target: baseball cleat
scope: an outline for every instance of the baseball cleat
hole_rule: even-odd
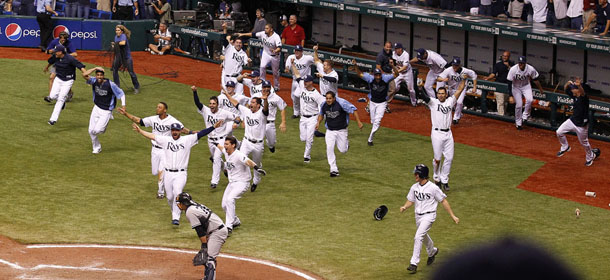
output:
[[[229,227],[227,228],[228,230],[228,234],[230,237],[233,231],[233,229]]]
[[[234,221],[233,224],[233,228],[236,228],[240,226],[241,224],[241,223],[240,219],[236,216]]]
[[[139,88],[135,88],[134,90],[134,94],[138,94],[140,92]]]
[[[368,113],[370,113],[369,105],[367,104],[366,108],[365,106],[365,111]]]
[[[594,148],[593,150],[592,148],[592,151],[595,155],[595,159],[599,158],[599,157],[601,154],[601,150],[598,148]]]
[[[449,191],[450,189],[449,185],[447,184],[449,183],[441,183],[442,189],[446,191]]]
[[[157,193],[156,198],[159,199],[163,199],[165,197],[164,193]]]
[[[435,185],[439,186],[440,188],[441,184],[440,181],[434,180]]]
[[[274,87],[275,92],[279,92],[280,91],[280,87],[278,86],[279,87]]]
[[[459,120],[457,119],[455,119],[451,122],[455,125],[457,125],[459,122]]]
[[[275,147],[269,147],[270,152],[273,153],[275,152]]]
[[[385,111],[385,113],[391,113],[391,111],[389,107],[390,106],[386,106]]]
[[[523,129],[521,125],[517,125],[516,128],[518,130],[522,130]]]
[[[330,173],[330,177],[337,177],[339,176],[339,172],[337,171],[333,171],[331,172]]]
[[[317,137],[325,137],[325,133],[319,132],[321,131],[316,130],[315,132],[314,130],[314,136]]]
[[[71,102],[73,98],[73,92],[74,91],[70,90],[67,95],[66,102]]]
[[[571,148],[569,145],[568,148],[565,150],[561,150],[557,153],[557,157],[562,157],[563,155],[571,150]]]
[[[435,260],[435,258],[438,254],[439,251],[441,251],[437,248],[436,252],[431,256],[428,257],[427,261],[427,265],[431,265]]]
[[[373,146],[374,145],[372,141],[368,141],[367,144],[369,146]]]
[[[175,225],[178,226],[179,224],[179,220],[174,219],[174,221],[173,219],[171,223],[173,224],[171,225]]]
[[[51,98],[48,96],[46,96],[42,99],[45,99],[43,100],[49,103],[51,102]]]
[[[251,192],[254,192],[257,188],[257,184],[251,184],[251,189],[250,187]]]
[[[417,265],[410,264],[407,269],[409,272],[410,270],[410,274],[415,274],[417,271]]]
[[[50,125],[54,125],[56,122],[57,121],[53,121],[49,120],[48,123]]]
[[[212,183],[210,186],[211,189],[215,189],[217,186],[217,184]]]
[[[594,152],[594,154],[593,158],[585,163],[586,166],[590,166],[594,163],[593,162],[597,157],[597,153]]]
[[[307,157],[304,158],[304,163],[310,163],[311,159]]]
[[[92,153],[95,154],[99,154],[101,152],[102,148],[101,147],[98,149],[93,149]]]

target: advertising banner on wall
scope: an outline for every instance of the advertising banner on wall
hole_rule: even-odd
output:
[[[20,18],[6,17],[0,19],[0,46],[29,47],[36,47],[40,45],[40,30],[35,18]],[[52,37],[57,38],[60,32],[65,31],[70,35],[70,39],[76,49],[96,50],[101,49],[102,41],[101,30],[102,26],[101,22],[88,22],[84,25],[82,20],[75,20],[62,19],[53,21],[54,28],[52,32]]]

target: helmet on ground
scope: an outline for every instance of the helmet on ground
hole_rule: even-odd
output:
[[[382,220],[385,215],[387,214],[388,210],[387,206],[383,205],[381,205],[375,210],[373,215],[376,220]]]

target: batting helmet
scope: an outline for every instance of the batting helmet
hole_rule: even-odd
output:
[[[192,199],[191,195],[186,192],[182,192],[176,197],[176,201],[185,206],[186,207],[188,207],[196,203],[192,200]]]
[[[382,220],[385,215],[387,214],[388,210],[388,209],[385,205],[381,205],[375,210],[373,215],[376,220]]]
[[[418,174],[420,178],[428,178],[429,170],[427,166],[423,164],[420,164],[416,165],[413,171],[413,174]]]

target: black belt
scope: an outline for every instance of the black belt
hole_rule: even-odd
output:
[[[315,116],[318,116],[316,115],[302,115],[303,117],[308,118]]]
[[[449,128],[445,129],[434,128],[434,130],[439,131],[445,132],[449,132],[451,130]]]
[[[187,169],[169,169],[165,168],[166,171],[171,172],[178,172],[187,171]]]
[[[159,149],[163,149],[162,148],[161,146],[154,145],[153,143],[152,147]]]
[[[276,121],[272,120],[267,120],[267,123],[273,123]]]
[[[437,211],[428,211],[430,212],[420,213],[416,213],[416,214],[421,216],[422,215],[431,214],[429,213],[434,213]]]
[[[223,224],[222,223],[219,227],[213,230],[209,233],[207,234],[209,235],[215,232],[224,228],[226,226]]]
[[[251,142],[255,144],[260,143],[264,142],[262,141],[264,140],[258,140],[250,139],[246,137],[243,137],[246,139]]]
[[[133,6],[131,5],[117,5],[120,7],[132,7],[133,9]]]

